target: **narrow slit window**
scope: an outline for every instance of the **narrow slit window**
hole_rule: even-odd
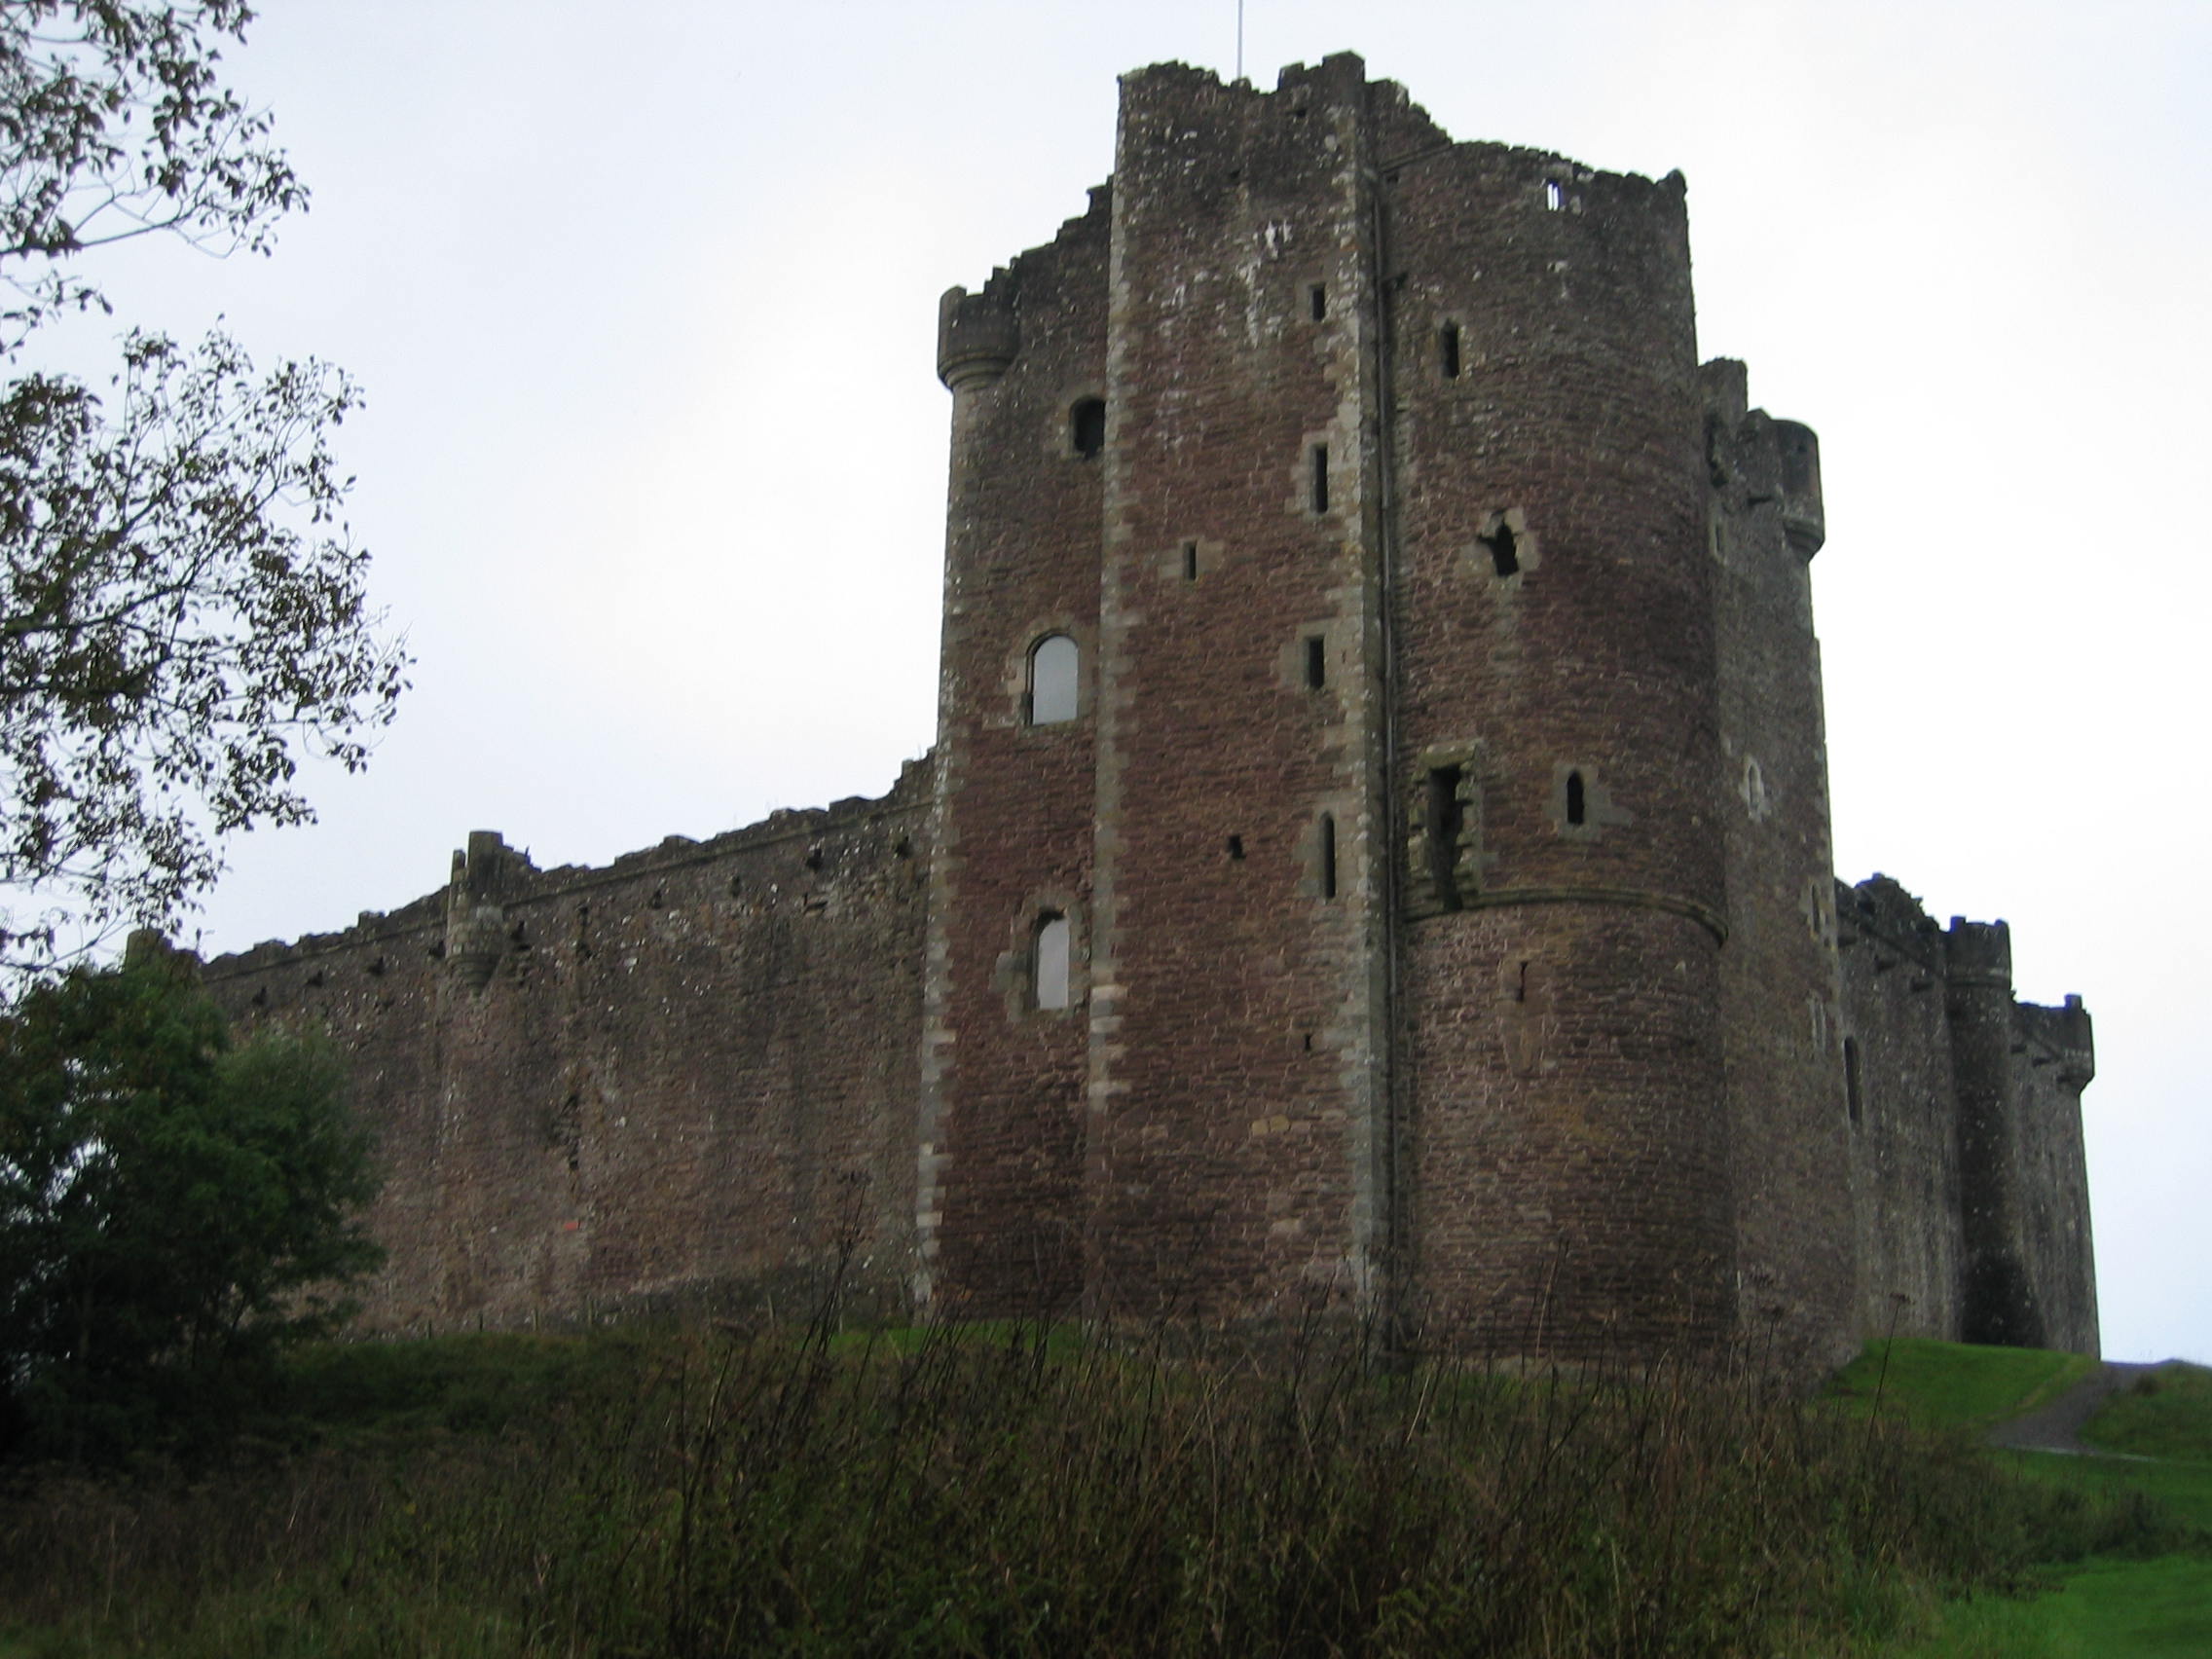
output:
[[[1456,870],[1464,825],[1464,810],[1460,793],[1462,768],[1454,765],[1432,768],[1427,775],[1426,820],[1430,881],[1443,907],[1456,910],[1461,906]]]
[[[1862,1105],[1860,1046],[1856,1038],[1848,1036],[1843,1041],[1843,1053],[1849,1121],[1855,1126],[1862,1123]]]
[[[1328,445],[1313,445],[1310,458],[1311,477],[1311,508],[1316,515],[1329,511],[1329,454]]]
[[[1568,774],[1566,785],[1566,817],[1568,824],[1574,826],[1584,825],[1586,820],[1586,794],[1584,781],[1579,771],[1573,771]]]
[[[1547,210],[1557,211],[1563,206],[1563,191],[1560,182],[1556,180],[1547,180],[1545,184],[1545,200]]]
[[[1501,518],[1493,533],[1477,537],[1492,555],[1495,573],[1500,576],[1512,575],[1520,571],[1518,539],[1509,522]]]
[[[1317,321],[1326,319],[1326,289],[1324,284],[1313,284],[1309,290],[1309,306],[1311,318]]]
[[[1447,322],[1440,331],[1439,339],[1441,371],[1446,379],[1458,379],[1461,373],[1460,331],[1456,323]]]
[[[1326,683],[1326,650],[1324,637],[1315,635],[1305,639],[1305,681],[1309,689],[1322,689]]]
[[[1046,912],[1040,916],[1033,935],[1032,963],[1035,1005],[1039,1010],[1065,1010],[1071,1005],[1070,967],[1070,927],[1066,917],[1056,912]]]
[[[1233,834],[1228,837],[1227,846],[1228,855],[1232,861],[1241,862],[1246,856],[1241,834]]]
[[[1070,442],[1075,455],[1085,459],[1094,458],[1103,450],[1106,436],[1106,406],[1103,400],[1096,398],[1084,398],[1075,403],[1070,411]]]
[[[1183,579],[1187,582],[1195,582],[1198,575],[1198,545],[1196,540],[1184,542],[1182,553]]]
[[[1338,894],[1337,840],[1333,815],[1324,813],[1319,820],[1317,837],[1317,855],[1319,889],[1323,900],[1334,901]]]
[[[1068,721],[1077,719],[1079,652],[1076,643],[1068,636],[1055,634],[1041,639],[1032,648],[1029,661],[1028,719],[1030,725],[1044,725]]]

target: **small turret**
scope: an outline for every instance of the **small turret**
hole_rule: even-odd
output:
[[[1002,376],[1019,350],[1019,326],[1009,300],[996,281],[975,296],[958,284],[944,292],[940,303],[938,372],[942,383],[954,392],[971,384],[987,384]]]
[[[509,945],[502,902],[510,894],[516,872],[529,867],[527,857],[507,848],[498,830],[471,830],[465,851],[455,850],[446,901],[446,965],[455,977],[472,990],[486,986]]]
[[[1791,547],[1802,558],[1810,559],[1825,542],[1825,513],[1817,434],[1808,426],[1795,422],[1777,420],[1773,427],[1780,451],[1782,466],[1782,508],[1785,530]]]

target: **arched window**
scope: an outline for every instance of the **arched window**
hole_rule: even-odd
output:
[[[1070,413],[1070,441],[1073,452],[1081,458],[1089,459],[1098,455],[1104,447],[1106,436],[1106,406],[1103,400],[1094,397],[1081,399],[1072,406]]]
[[[1584,781],[1579,770],[1568,773],[1566,785],[1566,816],[1567,824],[1581,827],[1586,821],[1586,797]]]
[[[1070,1007],[1070,924],[1065,916],[1055,912],[1045,912],[1038,919],[1032,941],[1032,982],[1035,1007],[1040,1010],[1064,1010]]]
[[[1319,819],[1316,841],[1318,886],[1323,900],[1335,900],[1338,895],[1338,872],[1336,826],[1333,815],[1325,813]]]
[[[1078,715],[1079,648],[1069,636],[1054,634],[1041,639],[1032,647],[1029,660],[1028,719],[1031,725],[1043,725],[1073,720]]]

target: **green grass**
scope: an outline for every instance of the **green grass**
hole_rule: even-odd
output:
[[[1975,1346],[1917,1339],[1871,1343],[1835,1380],[1829,1394],[1863,1409],[1900,1413],[1917,1427],[1979,1430],[2042,1407],[2092,1373],[2098,1362],[2083,1355],[2037,1349]]]
[[[2178,1362],[2171,1362],[2140,1377],[2106,1402],[2091,1425],[2087,1436],[2093,1444],[2120,1453],[2212,1463],[2212,1370]]]
[[[1878,1650],[1888,1659],[2203,1659],[2212,1652],[2212,1562],[2197,1558],[2163,1558],[2147,1562],[2096,1562],[2070,1575],[2062,1586],[2027,1601],[1986,1597],[1946,1605],[1936,1626],[1917,1640]]]
[[[2212,1372],[2177,1364],[2161,1368],[2107,1401],[2083,1435],[2085,1442],[2121,1456],[2074,1456],[2030,1452],[2001,1454],[2000,1463],[2041,1485],[2089,1499],[2106,1515],[2131,1503],[2147,1521],[2120,1542],[2089,1537],[2081,1559],[2051,1568],[2034,1595],[1962,1597],[1925,1609],[1913,1632],[1864,1650],[1891,1659],[2199,1659],[2212,1654]],[[2044,1405],[2090,1372],[2092,1362],[2069,1355],[1902,1341],[1891,1346],[1886,1379],[1881,1346],[1873,1346],[1838,1379],[1836,1393],[1862,1412],[1870,1408],[1879,1377],[1884,1412],[1896,1411],[1924,1425],[1947,1424],[1976,1432]]]

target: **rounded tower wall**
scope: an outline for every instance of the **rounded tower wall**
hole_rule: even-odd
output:
[[[1540,1322],[1543,1345],[1562,1351],[1719,1335],[1732,1318],[1733,1242],[1719,1041],[1717,955],[1727,926],[1717,803],[1716,666],[1682,183],[1603,175],[1530,151],[1464,144],[1382,166],[1384,258],[1396,273],[1390,366],[1397,539],[1394,577],[1395,758],[1404,820],[1401,1008],[1417,1299],[1445,1323]]]

